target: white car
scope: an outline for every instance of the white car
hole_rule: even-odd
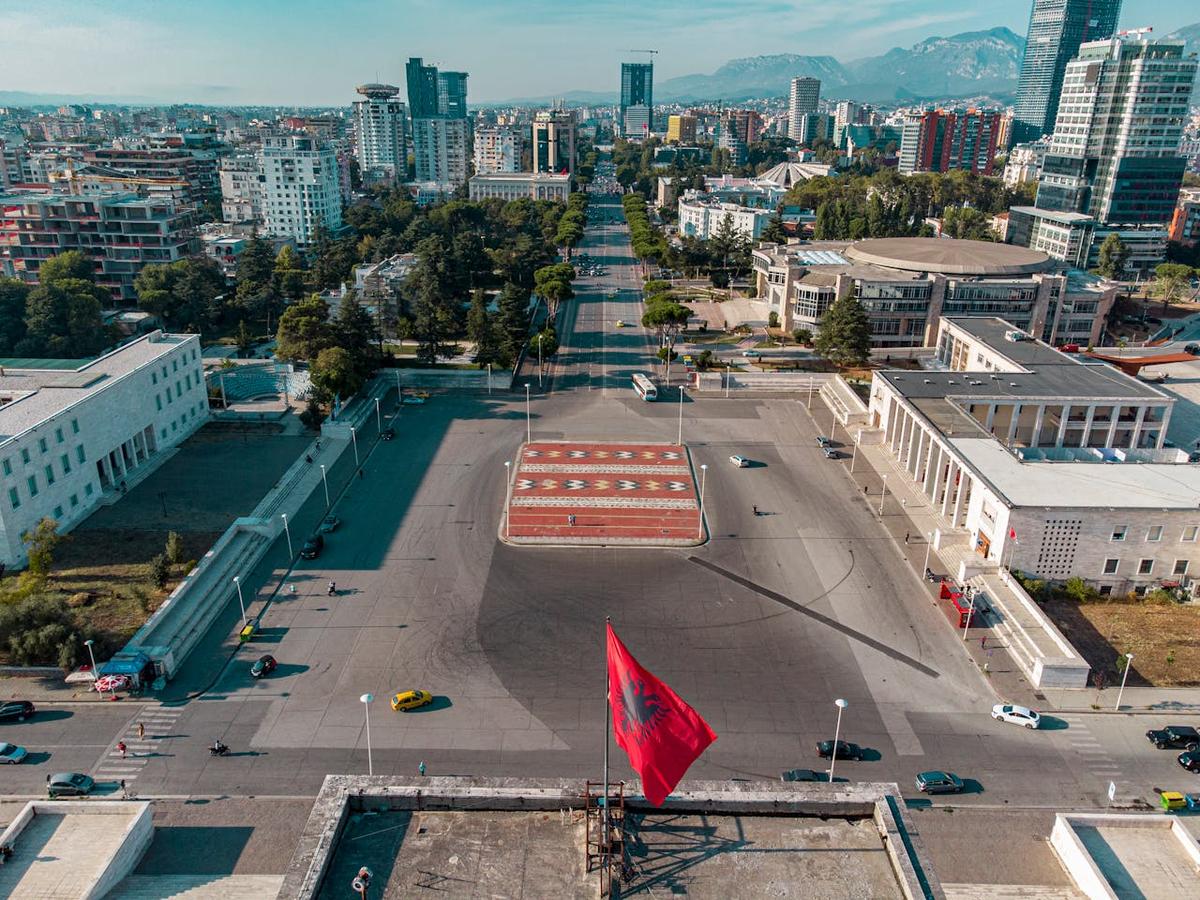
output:
[[[750,466],[750,460],[744,456],[738,455],[732,455],[729,459],[734,466],[740,468],[745,468]]]
[[[1038,729],[1040,722],[1040,716],[1038,712],[1023,706],[1008,704],[996,704],[992,709],[992,718],[1011,724],[1021,725],[1030,729]]]

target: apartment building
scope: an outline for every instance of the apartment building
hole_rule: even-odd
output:
[[[312,243],[319,228],[323,227],[336,234],[342,228],[342,189],[336,152],[332,147],[308,136],[291,135],[265,138],[258,156],[261,174],[263,220],[267,234],[293,238],[300,247]]]
[[[523,147],[522,132],[515,126],[505,125],[477,126],[474,131],[473,148],[474,170],[476,174],[503,173],[520,172]]]

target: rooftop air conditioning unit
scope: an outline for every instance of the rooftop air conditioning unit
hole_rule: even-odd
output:
[[[1004,335],[1005,339],[1011,342],[1020,342],[1027,339],[1027,335],[1022,331],[1014,329],[1004,331]]]

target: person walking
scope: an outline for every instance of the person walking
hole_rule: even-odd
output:
[[[116,750],[121,754],[121,758],[125,759],[127,755],[127,749],[126,745],[123,741],[119,741],[116,746]]]
[[[122,799],[125,800],[129,799],[128,794],[127,787],[125,779],[121,779],[120,784]]]
[[[910,532],[906,532],[905,536],[904,537],[904,542],[906,545],[909,543],[910,537]]]
[[[425,761],[421,760],[418,766],[419,775],[424,777],[426,773],[426,766]]]
[[[136,731],[139,741],[144,739],[145,735],[145,726],[143,722],[138,722]]]

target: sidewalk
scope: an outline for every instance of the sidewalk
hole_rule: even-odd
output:
[[[35,704],[91,702],[113,702],[111,694],[102,695],[92,690],[90,681],[67,683],[61,670],[51,667],[30,669],[31,674],[13,675],[0,675],[0,700],[29,700]],[[145,702],[145,698],[118,695],[118,701],[123,699],[136,703]]]

